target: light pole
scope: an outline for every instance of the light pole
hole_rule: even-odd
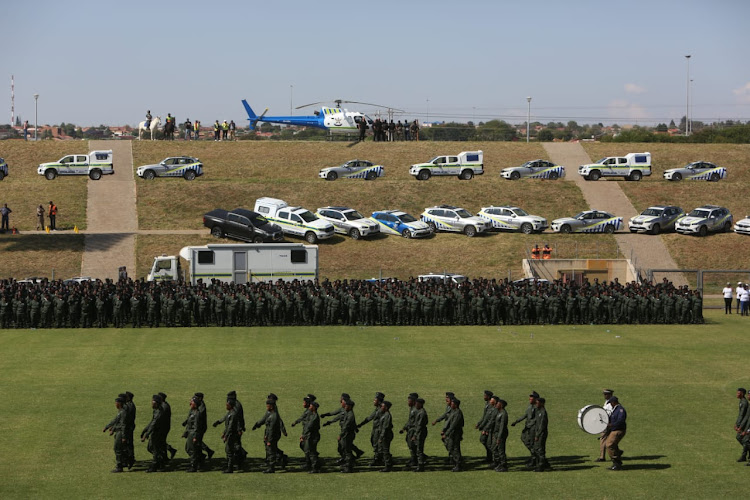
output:
[[[290,117],[293,113],[293,85],[290,85]]]
[[[429,123],[429,98],[427,98],[426,101],[427,105],[426,122],[427,123]]]
[[[37,141],[38,127],[38,102],[39,94],[34,94],[33,96],[35,100],[35,129],[34,138],[35,142]]]
[[[531,96],[526,97],[528,105],[527,118],[527,130],[526,137],[527,143],[529,143],[530,135],[530,105],[532,98]]]
[[[685,55],[687,63],[686,96],[686,106],[685,129],[685,136],[690,136],[689,121],[689,110],[690,88],[690,72],[689,68],[690,68],[689,62],[690,62],[691,55]]]

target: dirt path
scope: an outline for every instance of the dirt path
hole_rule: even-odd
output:
[[[110,176],[104,176],[98,181],[88,180],[87,215],[87,229],[85,233],[85,249],[82,261],[81,275],[103,279],[107,278],[118,279],[118,267],[125,265],[132,276],[135,272],[135,233],[138,228],[136,204],[136,194],[133,165],[132,146],[131,141],[89,141],[90,150],[103,150],[112,149],[115,174]]]
[[[620,181],[586,181],[577,173],[578,165],[591,163],[591,159],[579,143],[543,143],[544,147],[552,161],[566,167],[566,180],[577,184],[590,208],[609,212],[618,216],[622,216],[626,225],[629,218],[639,214],[620,187]],[[624,232],[616,233],[615,238],[622,254],[631,261],[636,268],[645,272],[651,269],[677,269],[678,265],[671,256],[661,236],[656,236],[630,233],[625,226]],[[672,273],[666,276],[677,286],[688,284],[683,274]],[[664,275],[657,273],[654,277],[655,281],[661,280]],[[559,214],[564,217],[569,214]]]

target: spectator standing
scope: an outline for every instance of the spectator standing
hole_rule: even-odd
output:
[[[748,309],[750,305],[750,291],[748,288],[748,284],[743,285],[743,290],[740,296],[741,312],[741,316],[747,316],[749,313]]]
[[[725,304],[725,314],[731,314],[732,306],[732,297],[733,291],[729,282],[727,282],[725,287],[723,288],[722,292]]]
[[[194,135],[194,140],[199,140],[200,128],[200,121],[196,119],[193,125]]]
[[[404,140],[407,141],[411,141],[410,128],[408,121],[405,118],[403,127],[404,131]]]
[[[9,230],[9,214],[13,211],[7,206],[6,202],[0,210],[0,213],[2,221],[0,226],[0,230]]]
[[[191,140],[192,138],[192,132],[193,126],[189,118],[186,118],[186,122],[184,123],[185,133],[185,140]]]
[[[57,206],[50,200],[48,207],[48,215],[50,223],[50,230],[55,231],[56,229],[56,217],[58,210]]]
[[[740,307],[741,297],[743,290],[742,282],[738,282],[735,290],[736,304],[736,313],[739,314],[740,312]]]
[[[420,128],[418,124],[416,118],[411,125],[411,132],[412,140],[417,141],[419,141],[419,130]]]
[[[232,119],[229,124],[229,139],[233,141],[236,141],[236,125],[235,123]]]
[[[221,125],[222,133],[222,140],[226,140],[228,139],[228,135],[229,125],[228,123],[225,119]]]
[[[221,125],[220,125],[218,120],[215,120],[215,122],[213,126],[214,130],[214,141],[219,141],[220,139],[221,129]]]
[[[29,124],[28,120],[25,120],[23,126],[24,140],[26,141],[28,140],[28,136]]]
[[[366,136],[366,131],[368,127],[367,122],[365,117],[362,117],[358,124],[359,132],[359,141],[362,142],[365,140]]]
[[[36,231],[37,230],[43,230],[45,226],[45,211],[43,206],[39,205],[36,211],[37,221]]]

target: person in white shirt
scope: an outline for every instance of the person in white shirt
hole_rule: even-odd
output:
[[[724,299],[725,305],[725,314],[731,314],[732,302],[733,291],[729,282],[727,282],[726,285],[722,291]]]
[[[608,431],[605,430],[600,437],[600,453],[599,457],[594,461],[598,462],[606,462],[606,446]],[[610,401],[613,395],[613,390],[609,389],[603,389],[603,395],[606,402],[602,408],[607,412],[607,415],[611,415],[613,408]],[[731,296],[730,298],[730,307],[731,305]],[[731,293],[731,287],[730,290]]]
[[[740,312],[741,300],[741,295],[744,289],[743,290],[742,282],[738,282],[735,290],[736,296],[736,311],[739,315]]]
[[[748,310],[750,305],[750,291],[748,288],[748,284],[745,284],[742,291],[740,298],[741,308],[741,315],[746,316],[749,314]]]

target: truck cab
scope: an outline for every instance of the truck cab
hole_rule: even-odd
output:
[[[640,181],[642,177],[651,175],[651,155],[648,151],[643,153],[631,153],[624,156],[617,157],[605,157],[592,164],[583,165],[579,166],[578,173],[586,180],[596,181],[603,177],[622,177],[630,181]]]
[[[456,176],[461,180],[470,180],[476,175],[481,175],[484,173],[483,168],[483,151],[470,151],[468,152],[462,152],[457,155],[438,156],[426,163],[422,163],[411,165],[409,173],[419,180],[426,180],[433,176]]]
[[[147,281],[176,281],[182,278],[180,261],[178,256],[162,254],[164,255],[155,258],[152,267],[147,276]]]
[[[104,150],[102,151],[92,151],[87,155],[79,154],[67,155],[55,162],[51,162],[43,163],[38,166],[37,173],[44,176],[48,180],[53,180],[59,175],[88,175],[91,180],[99,180],[102,175],[109,175],[114,174],[112,152],[112,150]]]
[[[284,234],[304,238],[307,242],[312,244],[320,240],[331,238],[336,233],[333,224],[320,218],[310,211],[302,207],[291,207],[283,200],[267,197],[263,197],[256,200],[254,210],[280,226]]]

